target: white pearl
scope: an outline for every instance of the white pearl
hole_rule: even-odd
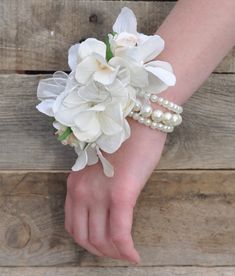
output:
[[[171,101],[169,104],[169,108],[173,108],[174,105]]]
[[[141,108],[141,115],[144,117],[149,117],[151,115],[152,111],[152,107],[150,105],[146,104],[144,104]]]
[[[157,102],[158,100],[158,96],[153,94],[150,96],[150,100],[153,102]]]
[[[168,126],[167,125],[163,125],[162,130],[163,128],[163,131],[167,132],[168,130]]]
[[[155,129],[156,127],[157,129],[157,122],[152,121],[151,124],[151,128]]]
[[[160,110],[154,110],[152,113],[151,118],[154,120],[152,121],[160,122],[162,119],[163,112]]]
[[[139,116],[139,114],[138,113],[134,113],[133,118],[134,120],[138,120]]]
[[[160,97],[161,98],[158,98],[159,105],[160,104],[162,104],[164,100],[164,99]]]
[[[168,126],[169,132],[173,132],[174,128],[173,126]]]
[[[163,122],[167,124],[170,123],[171,123],[172,118],[172,114],[169,112],[165,112],[162,117]]]
[[[133,111],[130,111],[128,115],[130,117],[132,117],[134,113]]]
[[[165,126],[161,123],[158,123],[158,128],[161,129]]]
[[[145,119],[141,116],[139,116],[138,121],[140,123],[144,123],[145,121]]]
[[[182,120],[182,117],[178,114],[174,114],[172,117],[172,122],[174,126],[179,126],[177,125],[181,124]]]
[[[163,102],[163,104],[167,106],[169,102],[168,100],[164,99]]]
[[[178,109],[179,113],[182,113],[183,111],[183,109],[180,105]]]
[[[144,124],[147,126],[150,126],[151,124],[151,120],[149,118],[145,118]]]
[[[133,109],[135,111],[140,111],[141,109],[142,104],[141,101],[140,102],[137,98],[135,104],[135,105]]]

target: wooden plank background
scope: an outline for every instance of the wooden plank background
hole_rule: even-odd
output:
[[[170,276],[174,275],[195,276],[203,275],[212,276],[235,276],[235,108],[235,48],[224,58],[208,79],[186,104],[182,126],[169,136],[160,163],[153,173],[140,196],[134,211],[133,238],[137,249],[140,253],[142,261],[137,267],[131,266],[128,262],[96,257],[77,245],[64,229],[64,202],[66,191],[66,179],[76,156],[70,147],[61,145],[52,134],[54,130],[47,117],[37,111],[35,107],[38,102],[36,95],[36,88],[39,80],[55,70],[68,70],[67,61],[67,51],[70,45],[89,37],[102,38],[109,31],[122,6],[131,7],[137,16],[139,31],[149,34],[155,32],[174,5],[175,1],[94,1],[64,0],[0,0],[0,189],[0,207],[1,220],[0,227],[0,275],[33,275],[38,276],[61,275],[137,275]]]
[[[122,6],[127,6],[133,9],[138,19],[138,30],[147,34],[151,34],[155,32],[174,5],[174,2],[149,1],[82,1],[72,0],[68,1],[64,0],[0,0],[0,50],[0,68],[3,70],[67,70],[67,51],[70,45],[89,37],[96,37],[102,39],[107,32],[111,31],[112,25]],[[220,65],[214,70],[218,72],[235,72],[235,52],[233,49]]]

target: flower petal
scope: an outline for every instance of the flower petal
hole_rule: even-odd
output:
[[[112,83],[115,79],[119,68],[114,69],[110,67],[106,67],[106,68],[95,72],[94,75],[94,80],[101,83],[105,85],[108,85]]]
[[[114,135],[109,135],[103,134],[98,138],[96,142],[102,150],[108,153],[112,153],[116,151],[121,145],[123,141],[123,132],[120,132]]]
[[[98,64],[96,60],[93,56],[89,56],[87,57],[77,65],[76,70],[75,77],[78,82],[82,84],[86,84],[87,82],[93,74],[95,72],[98,70],[99,70],[99,68]]]
[[[114,169],[112,165],[110,163],[102,154],[98,147],[96,147],[98,157],[99,157],[103,167],[104,174],[108,177],[113,177],[114,175]]]
[[[170,86],[174,86],[176,82],[176,78],[173,72],[167,70],[163,68],[157,66],[153,66],[152,67],[153,63],[149,64],[146,65],[145,68],[148,72],[150,72],[158,78],[167,85]]]
[[[73,91],[70,93],[64,98],[62,98],[63,95],[62,94],[57,98],[53,108],[54,112],[54,116],[56,120],[63,124],[67,126],[74,126],[75,124],[75,120],[80,113],[81,112],[86,109],[89,108],[89,104],[80,99],[76,91]],[[62,100],[60,99],[60,96],[61,96]]]
[[[133,34],[137,34],[137,22],[136,17],[132,10],[126,7],[123,7],[115,22],[113,26],[113,31],[119,33],[123,32],[127,32]]]
[[[86,57],[90,56],[95,53],[103,57],[104,59],[106,56],[106,45],[105,43],[94,38],[88,38],[80,44],[79,51],[79,56],[81,59],[85,59]]]
[[[68,51],[68,63],[71,70],[75,70],[78,62],[78,54],[80,43],[76,44],[75,44],[70,47]]]
[[[52,99],[48,99],[43,101],[37,105],[36,106],[36,107],[40,112],[45,114],[51,117],[54,117],[54,113],[52,109],[53,105],[55,101]]]
[[[155,58],[155,57],[161,53],[164,48],[164,40],[158,35],[152,35],[147,39],[145,39],[143,43],[138,46],[137,45],[138,51],[138,57],[139,61],[147,62]]]
[[[81,148],[75,147],[75,150],[78,155],[78,157],[75,163],[72,167],[73,172],[74,171],[78,171],[81,170],[86,166],[88,159],[87,152],[80,149]]]
[[[96,112],[92,111],[88,111],[87,109],[83,111],[78,113],[75,119],[75,123],[77,127],[84,131],[91,129],[95,129],[99,128],[99,121],[97,118]]]
[[[167,85],[154,75],[155,74],[150,73],[148,77],[149,81],[149,83],[148,87],[145,88],[145,91],[150,93],[157,94],[167,89],[168,87],[168,85]]]
[[[102,88],[103,89],[99,89],[94,81],[92,80],[86,85],[79,88],[78,93],[79,97],[86,101],[96,102],[96,103],[100,102],[104,102],[109,96],[109,92]]]
[[[98,156],[97,155],[96,149],[89,146],[87,149],[88,160],[87,164],[90,165],[96,164],[99,160]]]
[[[103,132],[107,135],[112,135],[118,133],[118,132],[122,131],[122,126],[117,123],[111,118],[104,113],[106,112],[103,112],[99,114],[99,116],[100,126]]]
[[[89,129],[86,131],[82,131],[77,127],[75,126],[71,127],[73,133],[78,140],[88,142],[93,142],[97,140],[97,139],[102,133],[100,129]]]

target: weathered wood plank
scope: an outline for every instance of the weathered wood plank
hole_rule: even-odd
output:
[[[200,168],[204,169],[219,168],[235,168],[235,141],[234,137],[235,131],[235,114],[234,110],[235,100],[235,75],[213,74],[211,76],[201,88],[188,102],[185,107],[183,124],[167,137],[168,139],[163,156],[158,167],[160,169],[181,169]],[[36,87],[39,79],[46,76],[38,75],[34,76],[20,75],[0,75],[0,147],[0,169],[34,169],[38,170],[63,169],[70,169],[76,159],[76,155],[71,147],[62,145],[53,135],[54,130],[47,116],[39,112],[35,107],[38,102],[36,95]]]
[[[123,275],[128,276],[134,275],[139,276],[187,276],[200,276],[204,275],[209,276],[234,276],[235,272],[235,267],[216,267],[212,268],[188,267],[147,267],[143,268],[139,267],[133,267],[107,268],[109,267],[101,268],[85,268],[63,267],[56,267],[58,268],[50,267],[39,267],[37,268],[0,268],[0,272],[1,276],[33,276],[62,276],[66,275],[75,276],[119,276]]]
[[[72,0],[68,1],[60,0],[56,1],[50,0],[43,0],[39,1],[35,0],[2,0],[0,3],[0,70],[67,70],[67,49],[74,43],[82,40],[88,37],[95,37],[102,39],[107,32],[111,31],[112,25],[122,6],[127,6],[133,9],[138,19],[139,31],[149,34],[154,33],[171,10],[175,3],[171,2],[154,1],[150,2],[144,1],[82,1]],[[214,71],[222,72],[235,72],[235,49],[233,49]]]
[[[140,253],[142,261],[138,266],[178,266],[183,265],[216,266],[235,265],[235,222],[234,218],[235,208],[235,171],[162,171],[154,172],[140,195],[134,210],[134,217],[132,233],[136,248]],[[44,172],[0,172],[0,214],[1,218],[0,231],[0,266],[51,266],[55,265],[90,266],[118,266],[129,265],[129,262],[96,257],[74,243],[64,230],[64,213],[63,206],[65,198],[67,171],[54,173]]]

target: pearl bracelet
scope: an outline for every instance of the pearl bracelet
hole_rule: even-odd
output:
[[[163,106],[169,110],[175,112],[173,114],[169,112],[163,112],[162,110],[158,109],[153,110],[150,104],[146,103],[142,103],[139,99],[136,99],[136,103],[132,110],[128,115],[129,116],[141,123],[151,127],[151,128],[160,130],[164,132],[173,132],[175,126],[181,125],[182,119],[180,113],[183,113],[183,108],[165,99],[154,94],[146,93],[140,95],[146,99],[150,99],[153,102]]]
[[[149,99],[151,102],[156,103],[168,109],[169,110],[179,114],[183,112],[183,108],[180,106],[168,100],[158,96],[156,94],[146,93],[145,91],[141,91],[137,94],[141,97],[144,97],[145,99]]]

